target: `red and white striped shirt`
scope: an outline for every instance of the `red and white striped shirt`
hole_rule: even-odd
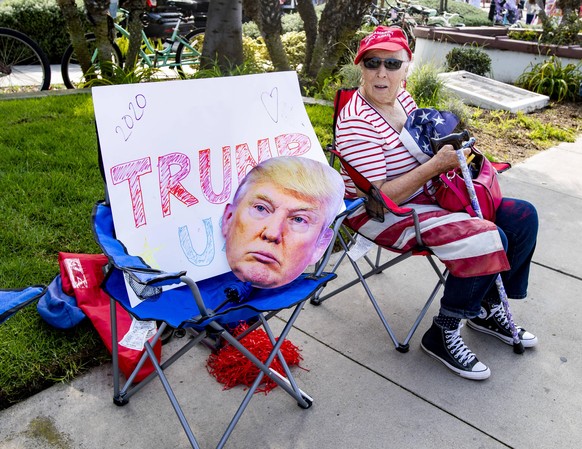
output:
[[[365,100],[358,90],[346,104],[338,116],[335,139],[336,147],[344,159],[369,180],[373,182],[394,179],[414,169],[420,164],[404,146],[400,140],[400,134]],[[407,91],[403,90],[396,96],[408,116],[418,106]],[[356,197],[356,187],[343,168],[341,172],[346,186],[346,197],[351,198]],[[421,187],[411,198],[423,190]]]
[[[434,203],[422,187],[403,203],[416,210],[423,242],[445,265],[454,276],[462,277],[481,276],[509,270],[509,263],[496,225],[492,222],[473,217],[464,212],[452,213]],[[400,140],[400,135],[357,91],[346,104],[338,116],[336,128],[336,148],[353,167],[372,182],[393,179],[421,165],[404,146]],[[410,216],[399,216],[386,212],[383,221],[372,220],[362,205],[347,217],[346,221],[349,227],[383,247],[403,253],[417,245],[414,219]],[[403,90],[396,96],[408,116],[417,107],[409,93]],[[346,187],[346,197],[356,197],[356,187],[342,167],[342,174]]]

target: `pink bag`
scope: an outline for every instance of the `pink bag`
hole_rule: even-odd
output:
[[[475,156],[469,165],[470,170],[473,175],[473,182],[484,220],[495,221],[496,211],[502,200],[502,195],[497,176],[497,170],[487,158],[481,152],[472,151]],[[469,196],[460,168],[456,169],[440,175],[436,183],[436,189],[435,197],[438,204],[445,209],[454,212],[465,211],[474,217],[477,216],[471,204]]]

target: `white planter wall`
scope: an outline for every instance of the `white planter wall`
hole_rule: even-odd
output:
[[[490,49],[486,47],[480,47],[491,57],[492,78],[501,82],[513,84],[519,76],[529,67],[531,63],[536,64],[544,60],[548,59],[548,57],[526,53],[522,53],[504,50]],[[445,42],[439,42],[422,38],[417,38],[414,56],[414,63],[418,66],[431,62],[437,65],[446,66],[446,54],[456,47],[464,47],[462,45]],[[580,60],[569,58],[561,58],[562,64],[565,65],[569,63],[578,64]]]

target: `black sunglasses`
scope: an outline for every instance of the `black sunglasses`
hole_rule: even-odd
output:
[[[400,69],[404,61],[398,59],[392,58],[383,59],[378,57],[374,57],[370,58],[364,58],[363,63],[364,67],[368,69],[378,69],[382,63],[386,69],[386,70],[393,71]]]

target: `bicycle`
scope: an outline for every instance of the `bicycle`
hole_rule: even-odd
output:
[[[401,28],[407,38],[408,44],[411,50],[414,51],[416,39],[414,33],[414,29],[417,25],[416,21],[409,12],[409,5],[405,3],[402,7],[400,3],[395,6],[388,4],[389,10],[388,18],[389,18],[388,26],[397,26]]]
[[[389,11],[385,8],[381,8],[374,3],[370,4],[370,9],[368,13],[364,16],[362,24],[375,27],[379,25],[384,24],[388,15]]]
[[[437,10],[433,8],[426,7],[422,5],[418,4],[413,4],[404,1],[396,0],[397,5],[401,8],[405,9],[407,14],[408,14],[421,25],[426,25],[431,17],[437,16]]]
[[[180,26],[189,19],[177,14],[176,21],[170,36],[164,39],[161,46],[154,46],[150,38],[142,28],[142,46],[139,51],[138,64],[144,67],[156,69],[168,67],[176,70],[181,79],[189,77],[198,70],[204,36],[204,29],[195,29],[184,36],[180,35]],[[64,83],[67,88],[75,88],[83,83],[84,77],[71,44],[64,53],[61,63],[61,71]],[[100,70],[98,66],[98,53],[95,47],[95,37],[92,33],[86,36],[92,57],[91,61],[95,70],[92,76],[100,76]],[[128,11],[119,7],[119,13],[120,20],[113,23],[115,29],[118,34],[118,39],[122,38],[129,39],[129,32],[121,25],[128,16]],[[120,66],[123,60],[122,53],[117,42],[113,41],[113,63]],[[156,21],[162,21],[161,15],[147,11],[142,18],[146,23],[151,20]]]
[[[457,22],[453,25],[452,20],[457,18],[461,19],[463,18],[460,14],[456,13],[450,13],[446,11],[443,11],[442,15],[429,18],[427,25],[429,26],[442,27],[461,27],[465,26],[464,23]]]
[[[0,93],[12,93],[25,91],[48,90],[50,85],[51,75],[50,63],[48,57],[38,44],[24,33],[8,28],[0,28]]]
[[[381,8],[374,3],[370,5],[369,13],[364,16],[362,24],[375,27],[379,25],[396,26],[401,28],[407,39],[410,48],[414,52],[415,42],[414,29],[418,24],[410,12],[415,12],[422,11],[422,14],[430,14],[429,9],[421,6],[412,6],[407,3],[397,1],[397,7],[387,4],[387,8]]]

